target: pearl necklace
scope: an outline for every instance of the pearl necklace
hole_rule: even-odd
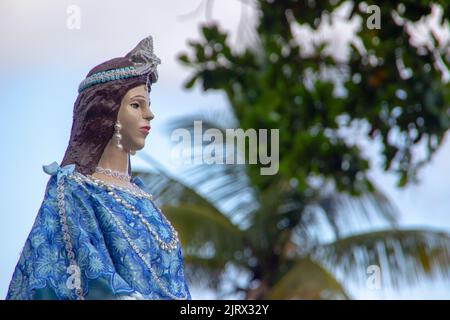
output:
[[[132,183],[132,188],[129,188],[121,186],[108,182],[101,180],[104,184],[115,189],[117,189],[126,193],[128,193],[135,197],[151,200],[153,200],[153,195],[146,192],[140,188],[134,183]],[[82,174],[77,172],[71,177],[74,179],[81,182],[83,181],[91,184],[95,184],[94,181],[98,179],[91,175],[85,176]]]
[[[145,256],[140,250],[138,246],[132,239],[118,218],[113,214],[109,208],[106,208],[121,232],[124,236],[126,240],[130,245],[133,250],[139,257],[143,262],[149,270],[152,276],[158,285],[164,292],[167,295],[176,300],[185,300],[189,297],[187,291],[184,292],[181,297],[176,296],[169,291],[158,276],[148,260]],[[81,174],[74,175],[70,175],[69,177],[80,183],[84,180],[99,186],[106,187],[109,194],[114,196],[114,192],[111,191],[112,187],[107,185],[103,180],[97,179],[92,176],[87,177]],[[165,217],[157,206],[152,202],[172,230],[172,235],[175,235],[176,240],[178,241],[178,235],[176,231],[170,223]],[[135,209],[133,205],[128,204],[123,204],[131,209],[131,207]],[[142,222],[143,215],[138,213],[138,215]],[[123,203],[123,199],[119,200],[115,197],[116,201]],[[170,252],[171,250],[169,244],[169,248],[163,249]],[[148,224],[152,228],[146,219],[144,225]],[[157,239],[160,239],[156,232],[155,232]],[[133,211],[138,212],[137,209]],[[159,240],[156,241],[160,242]]]
[[[178,241],[178,233],[172,225],[166,218],[158,206],[150,199],[149,199],[152,204],[156,208],[160,215],[170,228],[171,232],[171,240],[168,242],[164,242],[148,221],[143,214],[138,211],[135,206],[132,205],[113,191],[113,187],[110,186],[103,181],[95,178],[91,176],[88,176],[88,179],[92,179],[93,183],[107,190],[109,195],[113,197],[118,203],[122,204],[125,208],[130,210],[133,215],[137,217],[146,228],[153,236],[158,243],[161,249],[165,250],[169,252],[177,248]]]
[[[66,255],[69,260],[69,266],[66,270],[71,276],[68,278],[73,278],[73,284],[66,286],[70,289],[75,289],[75,293],[78,300],[84,300],[84,295],[83,290],[81,286],[81,272],[75,257],[67,220],[64,195],[65,190],[64,183],[65,178],[62,175],[61,179],[58,177],[56,192],[57,190],[57,196],[58,212],[63,234],[63,238],[65,246]]]
[[[118,179],[124,181],[128,182],[131,180],[131,176],[126,173],[114,170],[107,168],[106,169],[102,167],[98,166],[95,168],[95,172],[104,174]]]
[[[140,250],[136,243],[132,240],[130,236],[121,223],[118,218],[114,216],[112,212],[108,209],[107,209],[116,224],[123,235],[134,251],[140,258],[144,263],[149,270],[152,276],[158,285],[164,292],[167,295],[176,300],[185,300],[189,297],[187,291],[184,292],[181,297],[179,297],[171,293],[158,276],[152,266],[150,262]]]

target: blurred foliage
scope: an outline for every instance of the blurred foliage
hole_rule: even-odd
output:
[[[367,29],[364,23],[356,35],[365,48],[352,45],[348,59],[339,61],[325,43],[318,41],[310,54],[294,36],[293,25],[303,25],[317,31],[322,21],[337,18],[331,15],[344,1],[261,1],[250,2],[258,5],[259,16],[254,39],[244,50],[235,50],[228,42],[228,36],[215,22],[202,25],[200,39],[189,41],[189,52],[180,54],[179,61],[192,70],[192,77],[185,83],[188,89],[199,83],[205,91],[214,90],[226,93],[233,119],[196,115],[173,121],[173,128],[185,128],[193,132],[193,120],[203,120],[203,129],[218,128],[224,133],[226,128],[280,129],[280,167],[278,175],[266,176],[260,174],[261,164],[235,165],[199,165],[185,172],[185,177],[174,177],[152,161],[153,171],[138,173],[179,232],[184,251],[187,273],[193,283],[205,283],[217,290],[225,283],[232,287],[228,293],[243,293],[245,299],[345,299],[351,297],[345,284],[350,278],[366,285],[368,265],[378,265],[383,267],[383,283],[397,287],[440,274],[448,277],[450,266],[450,235],[432,230],[406,230],[397,228],[398,214],[393,206],[368,175],[372,163],[358,142],[347,138],[355,133],[354,123],[365,122],[369,128],[363,133],[366,139],[380,144],[384,170],[398,174],[399,185],[403,186],[414,180],[420,167],[427,162],[440,146],[449,123],[450,88],[436,62],[440,57],[448,63],[448,47],[439,46],[435,38],[429,46],[418,48],[413,46],[406,31],[407,20],[416,21],[430,13],[432,1],[364,1],[381,7],[381,29]],[[359,2],[354,2],[347,20],[358,17],[363,21],[369,16]],[[387,226],[372,232],[354,228],[355,220],[371,227],[376,219]],[[450,16],[450,4],[446,1],[434,1],[442,6],[445,16]],[[423,159],[415,157],[420,146],[425,150]],[[337,94],[337,77],[345,93]],[[234,267],[231,278],[226,278],[226,269]],[[248,281],[238,281],[238,275],[248,275]],[[330,240],[323,236],[330,233],[334,236]],[[329,71],[334,77],[323,76]],[[343,129],[351,133],[342,134]]]
[[[415,21],[430,13],[432,1],[365,1],[367,5],[376,4],[381,8],[381,29],[368,29],[364,22],[357,35],[366,49],[361,50],[352,45],[349,61],[339,61],[331,54],[326,52],[327,43],[320,43],[313,54],[307,54],[292,33],[293,24],[307,25],[314,30],[319,27],[323,17],[339,7],[346,1],[257,1],[261,14],[257,29],[257,40],[254,46],[241,52],[234,52],[227,42],[228,35],[215,24],[207,24],[201,27],[202,39],[188,42],[192,52],[179,55],[179,60],[193,71],[193,75],[185,85],[189,89],[199,80],[204,90],[219,90],[226,93],[240,128],[280,128],[280,150],[290,150],[281,153],[280,174],[287,179],[296,178],[300,193],[312,188],[308,181],[309,177],[319,176],[333,181],[338,189],[356,193],[373,188],[367,174],[371,164],[357,143],[350,143],[336,133],[339,128],[348,127],[358,120],[365,120],[369,126],[367,138],[381,142],[385,169],[397,173],[399,178],[399,185],[403,186],[416,177],[417,170],[429,159],[441,144],[449,123],[450,84],[441,82],[441,72],[435,68],[434,50],[412,47],[404,23],[399,25],[391,15],[395,12],[404,19]],[[341,75],[346,94],[340,97],[333,94],[336,86],[331,80],[324,79],[319,75],[325,70],[333,70]],[[258,166],[250,166],[251,179],[262,180],[258,185],[269,185],[274,177],[260,177]],[[358,15],[364,20],[370,16],[355,3],[348,19]],[[414,159],[414,147],[426,146],[425,159]],[[434,1],[444,7],[444,17],[450,14],[450,4],[446,1]],[[312,81],[312,85],[308,88],[307,81]],[[448,54],[448,44],[443,50]],[[390,136],[398,137],[395,142]]]
[[[186,274],[191,284],[205,285],[216,291],[218,298],[234,297],[239,292],[246,299],[344,299],[351,298],[346,284],[351,280],[358,285],[366,285],[368,278],[367,268],[372,265],[381,267],[382,272],[380,282],[382,288],[398,288],[413,284],[425,277],[433,278],[440,276],[449,279],[450,261],[450,235],[430,229],[395,229],[396,214],[386,199],[378,190],[355,198],[335,191],[323,192],[317,200],[306,204],[301,201],[297,190],[285,182],[279,182],[260,192],[250,185],[243,165],[219,166],[203,165],[190,169],[186,174],[188,182],[173,176],[151,161],[154,171],[134,173],[144,180],[148,192],[152,193],[165,215],[178,231],[183,253]],[[371,232],[353,232],[349,235],[342,234],[353,219],[370,223],[376,216],[391,227]],[[327,226],[334,232],[335,238],[331,240],[324,240],[323,233]],[[224,203],[233,204],[221,208]]]

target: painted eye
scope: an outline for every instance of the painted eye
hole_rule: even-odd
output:
[[[132,103],[129,105],[133,107],[131,108],[138,109],[140,107],[139,103]]]

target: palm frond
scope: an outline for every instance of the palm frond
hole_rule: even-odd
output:
[[[184,264],[184,270],[187,277],[191,283],[195,283],[197,287],[198,286],[205,286],[215,290],[218,290],[222,279],[227,261],[221,256],[219,254],[213,257],[207,258],[200,257],[193,255],[185,254],[183,258]]]
[[[441,277],[449,279],[450,273],[450,237],[448,233],[426,229],[418,230],[412,229],[410,230],[382,230],[349,236],[316,248],[314,258],[327,268],[336,273],[338,279],[351,279],[358,284],[367,283],[369,268],[374,266],[381,271],[381,281],[383,286],[391,288],[398,288],[407,284],[413,284],[426,277],[430,278]]]
[[[306,197],[295,190],[287,190],[288,195],[284,197],[285,203],[281,210],[292,217],[299,217],[293,221],[297,223],[291,234],[292,239],[299,244],[313,246],[331,239],[338,239],[349,234],[361,233],[371,229],[390,228],[397,228],[398,224],[397,220],[399,215],[398,210],[392,203],[388,197],[380,190],[374,186],[372,190],[361,194],[357,196],[351,195],[328,188],[319,188],[310,196]]]
[[[293,265],[277,282],[271,289],[268,299],[282,299],[286,300],[303,299],[348,299],[349,297],[339,282],[335,279],[333,275],[316,263],[307,257],[303,258],[299,258]]]
[[[166,173],[161,170],[157,172],[136,172],[135,175],[140,177],[146,185],[146,189],[153,194],[164,213],[176,228],[180,234],[180,240],[183,246],[190,250],[199,251],[206,243],[212,243],[215,249],[231,258],[233,253],[237,250],[243,248],[243,234],[241,230],[231,222],[229,218],[225,215],[206,199],[196,192],[196,191],[171,177]],[[192,252],[188,254],[198,254],[198,252]]]
[[[213,210],[218,210],[213,204],[195,190],[179,179],[175,178],[169,173],[154,159],[150,156],[145,154],[140,154],[141,158],[151,165],[151,171],[134,171],[133,174],[143,180],[145,186],[145,190],[153,195],[156,202],[160,205],[166,204],[189,203],[196,204],[210,208]]]
[[[227,128],[237,128],[238,124],[237,119],[230,114],[230,113],[220,112],[207,112],[189,115],[185,115],[180,117],[173,118],[167,123],[165,127],[168,133],[173,132],[173,130],[181,128],[193,132],[194,128],[194,121],[201,121],[203,129],[209,129],[214,128],[223,131]]]
[[[212,257],[218,254],[229,260],[236,260],[235,256],[235,252],[243,250],[245,238],[243,232],[219,211],[202,206],[186,203],[182,203],[175,206],[169,205],[165,205],[161,207],[162,210],[178,231],[180,235],[180,240],[187,253],[187,254],[205,257]]]
[[[237,225],[246,219],[250,213],[257,208],[257,203],[254,199],[251,188],[245,182],[245,173],[238,174],[236,170],[241,170],[235,166],[205,165],[200,168],[194,167],[192,170],[193,174],[183,174],[184,178],[179,175],[176,178],[170,174],[155,160],[150,156],[146,154],[140,154],[140,157],[151,166],[152,171],[134,171],[134,175],[140,177],[146,186],[145,190],[153,195],[156,200],[160,205],[165,204],[192,203],[207,207],[217,211],[221,211],[233,221]],[[202,172],[196,175],[195,170]]]

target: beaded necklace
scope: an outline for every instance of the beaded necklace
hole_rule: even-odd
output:
[[[127,209],[130,210],[133,215],[139,219],[139,220],[151,234],[158,243],[161,249],[170,252],[176,248],[179,241],[177,232],[170,222],[165,216],[157,205],[154,203],[152,195],[150,195],[135,185],[136,189],[141,190],[141,192],[132,191],[128,189],[132,194],[142,198],[146,198],[151,202],[168,226],[171,232],[171,240],[167,242],[163,241],[158,234],[153,228],[144,215],[137,210],[136,207],[131,204],[114,192],[114,188],[118,188],[119,190],[123,190],[128,188],[119,187],[115,185],[114,186],[100,179],[98,179],[90,175],[85,176],[83,180],[87,181],[96,186],[100,186],[107,191],[109,195],[113,197],[115,201],[122,205]],[[80,177],[82,180],[82,174],[75,176],[74,175],[74,179],[79,181]]]
[[[138,216],[140,220],[156,239],[162,249],[169,252],[175,249],[179,241],[177,232],[163,214],[159,208],[155,205],[155,207],[169,226],[172,232],[172,239],[170,243],[166,243],[161,240],[159,236],[151,227],[147,220],[144,219],[143,215],[138,212],[135,208],[112,191],[113,187],[108,185],[101,180],[90,176],[85,176],[79,173],[68,176],[79,183],[86,181],[98,186],[104,187],[108,190],[108,194],[113,196],[116,200],[118,202],[122,204],[128,209],[133,209],[132,211],[133,215]],[[158,285],[164,292],[167,295],[176,300],[187,300],[188,295],[186,290],[181,297],[179,297],[171,293],[165,286],[159,278],[152,266],[150,262],[140,250],[138,246],[129,235],[118,218],[112,213],[110,209],[106,207],[107,210],[113,219],[118,228],[132,248],[149,270],[152,276]]]
[[[98,166],[95,168],[95,172],[104,174],[115,178],[120,180],[128,182],[131,180],[131,176],[126,173],[114,170],[107,168],[106,169],[102,167]]]

